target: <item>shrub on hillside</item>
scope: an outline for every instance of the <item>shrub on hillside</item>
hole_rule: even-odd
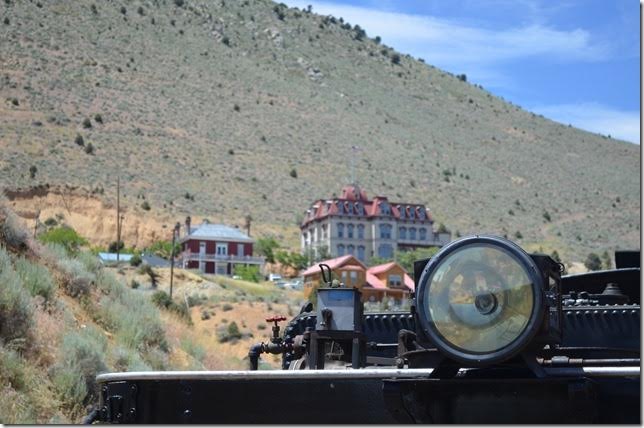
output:
[[[103,122],[102,115],[97,113],[94,117],[95,122],[102,124],[103,124]]]
[[[21,339],[26,338],[33,322],[32,316],[33,314],[29,292],[23,287],[19,276],[12,267],[9,255],[3,247],[0,247],[0,340],[7,343],[15,339]]]
[[[18,251],[22,251],[26,249],[29,236],[25,230],[20,224],[16,216],[11,212],[7,210],[4,210],[0,206],[0,214],[4,211],[5,217],[4,222],[0,224],[0,242],[4,242],[9,247]]]
[[[84,146],[84,139],[82,135],[78,134],[77,135],[74,140],[75,144],[76,144],[80,146]]]
[[[59,227],[53,228],[38,236],[38,239],[43,243],[50,243],[62,245],[66,249],[68,253],[73,254],[77,253],[80,247],[88,244],[87,240],[78,234],[75,230],[68,226],[61,226]]]
[[[142,209],[148,211],[152,208],[148,202],[149,201],[144,201],[141,206]]]
[[[43,266],[35,264],[24,258],[20,258],[15,262],[16,271],[22,280],[23,284],[32,296],[40,295],[47,301],[49,302],[54,292],[54,284],[52,280],[51,274],[48,269]]]
[[[82,123],[83,128],[88,129],[92,128],[92,126],[91,122],[89,118],[85,118]]]
[[[64,272],[63,286],[67,294],[72,297],[80,297],[89,294],[91,286],[94,282],[96,278],[93,274],[87,271],[87,270],[81,261],[67,258],[59,261],[58,266]]]
[[[92,155],[94,152],[94,147],[90,141],[85,147],[85,153]]]
[[[186,305],[182,303],[178,303],[171,299],[169,295],[165,292],[160,290],[156,292],[152,295],[152,300],[158,307],[166,309],[175,313],[190,323],[191,323],[190,313]]]
[[[65,407],[74,412],[81,412],[86,405],[96,401],[97,384],[95,379],[98,374],[108,371],[103,357],[108,343],[102,333],[92,327],[87,327],[79,332],[73,331],[64,336],[60,351],[59,362],[52,368],[51,375],[54,387]]]
[[[141,265],[142,261],[142,259],[140,255],[138,254],[134,254],[130,260],[129,262],[131,266],[137,267],[137,266]]]
[[[297,172],[295,168],[293,168],[290,172],[290,176],[293,178],[297,178]]]
[[[147,274],[150,280],[150,281],[152,288],[156,288],[158,285],[158,281],[160,277],[160,273],[159,275],[151,266],[147,264],[142,264],[138,271],[141,274]]]
[[[602,263],[600,258],[596,253],[590,252],[592,253],[589,253],[585,261],[584,262],[585,267],[590,271],[594,271],[601,270],[602,268]]]

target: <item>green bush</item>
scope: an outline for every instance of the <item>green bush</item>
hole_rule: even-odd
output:
[[[298,176],[297,172],[295,168],[293,168],[290,172],[290,176],[293,178],[297,178]]]
[[[161,308],[165,308],[167,309],[172,304],[172,300],[169,295],[169,294],[163,291],[159,290],[154,293],[151,298],[153,303],[159,307]]]
[[[596,253],[590,252],[592,253],[589,253],[585,261],[584,262],[585,267],[590,271],[594,271],[601,270],[602,268],[602,263],[600,258]]]
[[[89,118],[85,118],[82,123],[83,128],[88,129],[92,128],[92,126],[91,122]]]
[[[222,310],[225,312],[228,311],[233,310],[233,306],[227,303],[222,306]]]
[[[62,245],[71,255],[77,253],[80,247],[88,244],[87,240],[78,234],[75,230],[68,226],[60,226],[62,227],[53,228],[42,234],[38,238],[41,242],[46,244],[50,243]]]
[[[0,338],[6,343],[16,339],[22,339],[26,338],[33,323],[33,310],[29,293],[22,285],[20,278],[13,268],[9,256],[4,248],[0,246]]]
[[[82,146],[84,146],[84,139],[82,135],[78,134],[77,135],[74,141],[77,145]]]
[[[207,354],[205,349],[201,345],[190,339],[186,337],[183,337],[180,342],[181,348],[187,353],[200,362],[203,362]]]
[[[142,264],[142,259],[140,255],[138,254],[134,254],[130,260],[129,262],[131,266],[135,266],[136,267]]]
[[[90,154],[90,155],[94,154],[94,147],[90,141],[85,147],[85,153]]]
[[[50,301],[54,291],[54,283],[52,279],[51,274],[48,269],[43,266],[32,263],[26,259],[22,257],[15,262],[16,271],[22,280],[23,284],[31,294],[32,296],[41,295],[46,301]]]
[[[142,209],[148,211],[152,208],[148,202],[149,201],[144,201],[141,206]]]
[[[242,280],[258,283],[261,279],[261,275],[259,271],[259,267],[254,265],[245,266],[243,265],[236,265],[234,271],[235,275],[239,275]]]

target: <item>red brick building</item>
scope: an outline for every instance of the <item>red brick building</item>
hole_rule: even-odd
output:
[[[188,269],[198,269],[204,273],[226,275],[232,275],[236,265],[256,265],[261,269],[264,263],[264,257],[253,257],[253,250],[254,240],[238,229],[221,224],[203,223],[195,228],[186,223],[186,234],[180,238],[182,266]]]

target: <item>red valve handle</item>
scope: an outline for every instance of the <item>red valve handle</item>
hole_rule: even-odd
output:
[[[266,322],[276,322],[285,321],[287,318],[283,316],[274,316],[270,318],[268,318],[267,317]]]

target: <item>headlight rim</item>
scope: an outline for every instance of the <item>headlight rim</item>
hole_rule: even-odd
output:
[[[416,295],[416,309],[420,326],[425,334],[431,341],[434,346],[445,355],[457,361],[473,366],[482,366],[494,364],[510,359],[525,349],[540,329],[547,309],[543,288],[544,280],[541,271],[529,255],[517,244],[504,238],[492,235],[472,235],[452,242],[442,248],[426,265],[423,269],[419,279]],[[429,308],[424,307],[425,295],[428,291],[427,283],[435,269],[449,256],[463,247],[473,244],[486,244],[503,248],[516,257],[530,279],[532,283],[533,297],[533,307],[527,324],[522,332],[511,342],[506,346],[498,350],[482,354],[464,352],[449,344],[440,334],[430,320]]]

